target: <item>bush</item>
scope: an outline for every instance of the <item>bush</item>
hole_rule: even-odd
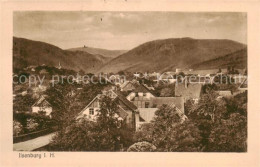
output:
[[[37,130],[39,126],[39,125],[36,121],[36,120],[30,118],[28,119],[27,120],[27,127],[26,125],[27,130],[31,132]]]
[[[23,129],[23,133],[29,133],[37,129],[38,130],[45,129],[56,125],[56,124],[55,120],[52,119],[47,116],[38,114],[39,113],[14,113],[13,117],[15,118],[13,119],[20,123]],[[37,124],[37,128],[32,126],[36,126]]]
[[[13,136],[18,136],[18,135],[23,133],[23,127],[21,123],[15,120],[13,122]]]
[[[148,142],[140,142],[136,143],[130,146],[127,151],[130,152],[154,152],[156,149],[156,147],[152,144]]]

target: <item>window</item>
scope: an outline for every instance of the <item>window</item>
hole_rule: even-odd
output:
[[[149,108],[149,102],[145,102],[145,108]]]
[[[89,108],[89,115],[94,115],[94,108]]]

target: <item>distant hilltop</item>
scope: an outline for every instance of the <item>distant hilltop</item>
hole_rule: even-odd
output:
[[[14,68],[25,68],[32,65],[36,65],[35,66],[44,64],[50,66],[56,67],[60,65],[62,66],[62,68],[75,70],[76,71],[82,70],[86,72],[90,72],[93,73],[99,69],[105,63],[111,59],[111,58],[100,55],[94,55],[87,52],[79,51],[73,51],[63,50],[56,46],[43,42],[30,40],[22,38],[18,38],[14,37],[13,40],[13,58]]]

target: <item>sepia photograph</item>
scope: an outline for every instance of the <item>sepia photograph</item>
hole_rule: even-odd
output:
[[[13,11],[12,68],[12,90],[13,102],[12,124],[13,152],[19,152],[19,157],[41,156],[33,153],[38,151],[51,152],[187,152],[248,153],[248,51],[247,28],[248,16],[246,12],[185,12],[163,11]]]

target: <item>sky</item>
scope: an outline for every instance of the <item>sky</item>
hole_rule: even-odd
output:
[[[13,13],[13,30],[14,36],[50,43],[64,49],[87,46],[91,47],[108,49],[113,50],[128,50],[146,42],[159,39],[188,37],[200,39],[228,39],[247,44],[247,18],[246,13],[229,13],[217,12],[203,13],[199,12],[195,13],[179,12],[118,12],[70,11],[62,12],[58,11],[54,12],[46,11],[21,11]]]

